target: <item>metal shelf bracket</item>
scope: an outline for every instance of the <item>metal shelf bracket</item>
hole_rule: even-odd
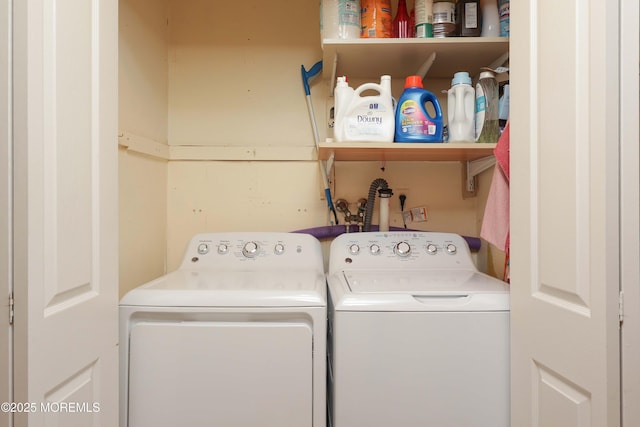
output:
[[[495,165],[496,161],[495,156],[490,156],[483,158],[466,162],[467,177],[466,188],[468,192],[473,193],[475,192],[475,179],[474,179],[477,175]]]

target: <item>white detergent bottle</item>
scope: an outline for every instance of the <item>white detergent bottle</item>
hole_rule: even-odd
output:
[[[475,91],[471,84],[471,79],[468,72],[456,72],[452,80],[452,86],[448,91],[448,120],[449,142],[475,142]]]
[[[346,108],[345,104],[350,102],[353,96],[354,89],[349,86],[347,76],[341,76],[337,77],[337,81],[336,86],[334,90],[334,119],[338,114],[338,112]]]
[[[351,92],[344,86],[344,82],[338,82],[335,94],[335,115],[334,138],[338,142],[349,141],[393,142],[395,127],[395,119],[391,89],[391,77],[387,75],[382,75],[380,84],[370,83],[363,84]],[[377,95],[361,95],[366,91],[377,92]]]

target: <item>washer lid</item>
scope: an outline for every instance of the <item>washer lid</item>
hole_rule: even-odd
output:
[[[303,271],[218,271],[210,272],[177,270],[134,289],[125,295],[119,305],[174,307],[291,307],[326,306],[326,287],[323,275],[315,272]]]
[[[420,294],[461,292],[466,293],[471,292],[475,293],[482,292],[503,292],[509,290],[504,282],[472,270],[431,269],[420,271],[405,272],[399,271],[345,271],[344,275],[351,291],[361,293],[405,293]]]
[[[336,310],[363,311],[377,310],[383,311],[509,311],[509,288],[506,283],[482,273],[470,270],[443,270],[431,269],[422,271],[392,271],[388,270],[372,271],[347,271],[329,276],[329,287]]]

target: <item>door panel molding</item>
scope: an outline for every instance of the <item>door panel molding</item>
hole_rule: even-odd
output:
[[[591,401],[590,393],[566,378],[542,365],[536,363],[532,382],[536,391],[533,405],[535,414],[541,415],[535,426],[548,426],[557,425],[558,416],[562,417],[564,427],[593,427],[590,423]]]

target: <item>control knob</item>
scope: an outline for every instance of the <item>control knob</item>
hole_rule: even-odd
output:
[[[276,255],[280,255],[284,253],[285,252],[285,248],[284,244],[280,243],[277,243],[274,248],[274,252]]]
[[[349,251],[352,255],[356,255],[359,253],[360,249],[359,245],[355,244],[351,244],[348,249]]]
[[[457,251],[457,247],[453,244],[449,243],[446,247],[447,252],[450,254],[455,254]]]
[[[427,253],[432,255],[437,253],[437,246],[434,244],[428,244],[427,247]]]
[[[411,247],[408,243],[403,241],[396,244],[394,248],[394,251],[398,256],[405,257],[409,256],[411,252]]]
[[[259,248],[257,243],[255,242],[247,242],[243,247],[242,252],[245,257],[249,258],[253,258],[257,256]]]
[[[369,249],[371,254],[373,255],[377,255],[380,253],[381,249],[379,245],[374,243],[374,244],[371,245]]]

